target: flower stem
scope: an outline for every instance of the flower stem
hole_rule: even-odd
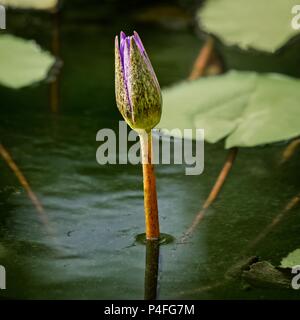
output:
[[[142,158],[143,172],[144,196],[145,221],[146,229],[146,240],[158,240],[160,235],[159,227],[158,208],[157,202],[156,181],[155,177],[154,166],[152,163],[152,155],[153,157],[152,148],[152,138],[151,131],[147,132],[143,131],[145,132],[139,133],[140,138]]]

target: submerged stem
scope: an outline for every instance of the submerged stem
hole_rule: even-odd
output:
[[[45,225],[48,225],[48,219],[43,207],[36,195],[32,190],[27,180],[24,175],[15,162],[10,154],[1,143],[0,145],[0,154],[7,164],[9,166],[16,176],[20,183],[26,191],[28,195],[28,196],[32,202],[40,216],[42,221]]]
[[[228,156],[224,165],[208,197],[203,205],[201,209],[196,215],[191,225],[188,229],[184,235],[181,240],[184,241],[192,234],[200,222],[204,217],[206,211],[210,206],[216,199],[221,190],[228,175],[232,167],[237,154],[238,148],[233,148],[229,150]]]
[[[276,226],[280,223],[287,213],[288,213],[295,207],[300,203],[300,192],[299,194],[295,195],[287,204],[282,211],[273,218],[273,219],[253,241],[248,245],[247,249],[252,249],[258,245],[258,243],[262,241]]]
[[[144,196],[145,221],[146,227],[146,240],[158,240],[160,234],[159,227],[158,208],[157,201],[156,182],[154,170],[154,166],[152,163],[152,135],[150,130],[149,132],[145,132],[139,133],[140,138],[142,158],[143,172]]]

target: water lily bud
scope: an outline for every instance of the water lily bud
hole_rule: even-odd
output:
[[[140,38],[136,32],[131,36],[126,37],[125,33],[121,32],[119,45],[118,35],[116,36],[115,47],[115,82],[116,100],[118,108],[124,118],[131,128],[137,130],[141,129],[149,131],[159,123],[161,117],[162,105],[162,100],[160,87],[156,76],[150,61]]]

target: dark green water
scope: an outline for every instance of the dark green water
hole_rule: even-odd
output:
[[[105,24],[94,18],[81,23],[70,15],[66,15],[61,24],[61,55],[64,65],[60,79],[60,105],[58,114],[51,113],[49,97],[49,84],[45,83],[15,91],[1,87],[0,132],[1,141],[10,152],[29,181],[45,208],[53,233],[49,235],[24,191],[4,161],[0,158],[0,264],[5,266],[7,271],[7,290],[0,291],[2,298],[57,299],[65,298],[78,299],[105,299],[114,298],[127,299],[144,298],[145,246],[134,243],[135,236],[144,231],[142,175],[140,166],[126,165],[98,166],[95,157],[98,144],[95,140],[97,131],[102,128],[117,128],[120,117],[114,101],[114,36],[121,28],[127,31],[138,30],[150,55],[162,87],[166,86],[186,77],[198,52],[201,43],[191,30],[183,29],[175,31],[137,23],[133,20],[120,20]],[[299,247],[300,210],[299,206],[290,211],[274,229],[251,250],[246,248],[283,209],[290,199],[300,192],[299,153],[285,164],[279,165],[285,144],[240,150],[234,167],[220,197],[210,209],[188,243],[179,245],[175,243],[160,247],[158,298],[224,299],[237,298],[247,299],[260,298],[298,298],[299,292],[291,290],[264,289],[257,287],[245,290],[241,280],[225,280],[225,272],[243,256],[255,255],[276,265],[291,251]],[[183,167],[176,165],[157,165],[157,177],[161,231],[179,239],[192,222],[195,215],[205,200],[227,155],[222,144],[205,146],[205,170],[201,176],[185,176]],[[51,36],[51,22],[46,20],[47,28],[22,30],[16,26],[16,33],[35,39],[50,50]]]

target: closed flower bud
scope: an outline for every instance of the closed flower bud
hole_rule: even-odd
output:
[[[116,100],[118,108],[124,118],[131,128],[137,130],[144,130],[149,131],[159,123],[161,117],[162,105],[162,100],[160,87],[156,76],[150,61],[140,38],[135,31],[133,36],[128,37],[121,31],[120,40],[120,44],[117,36],[115,43],[115,82]]]

